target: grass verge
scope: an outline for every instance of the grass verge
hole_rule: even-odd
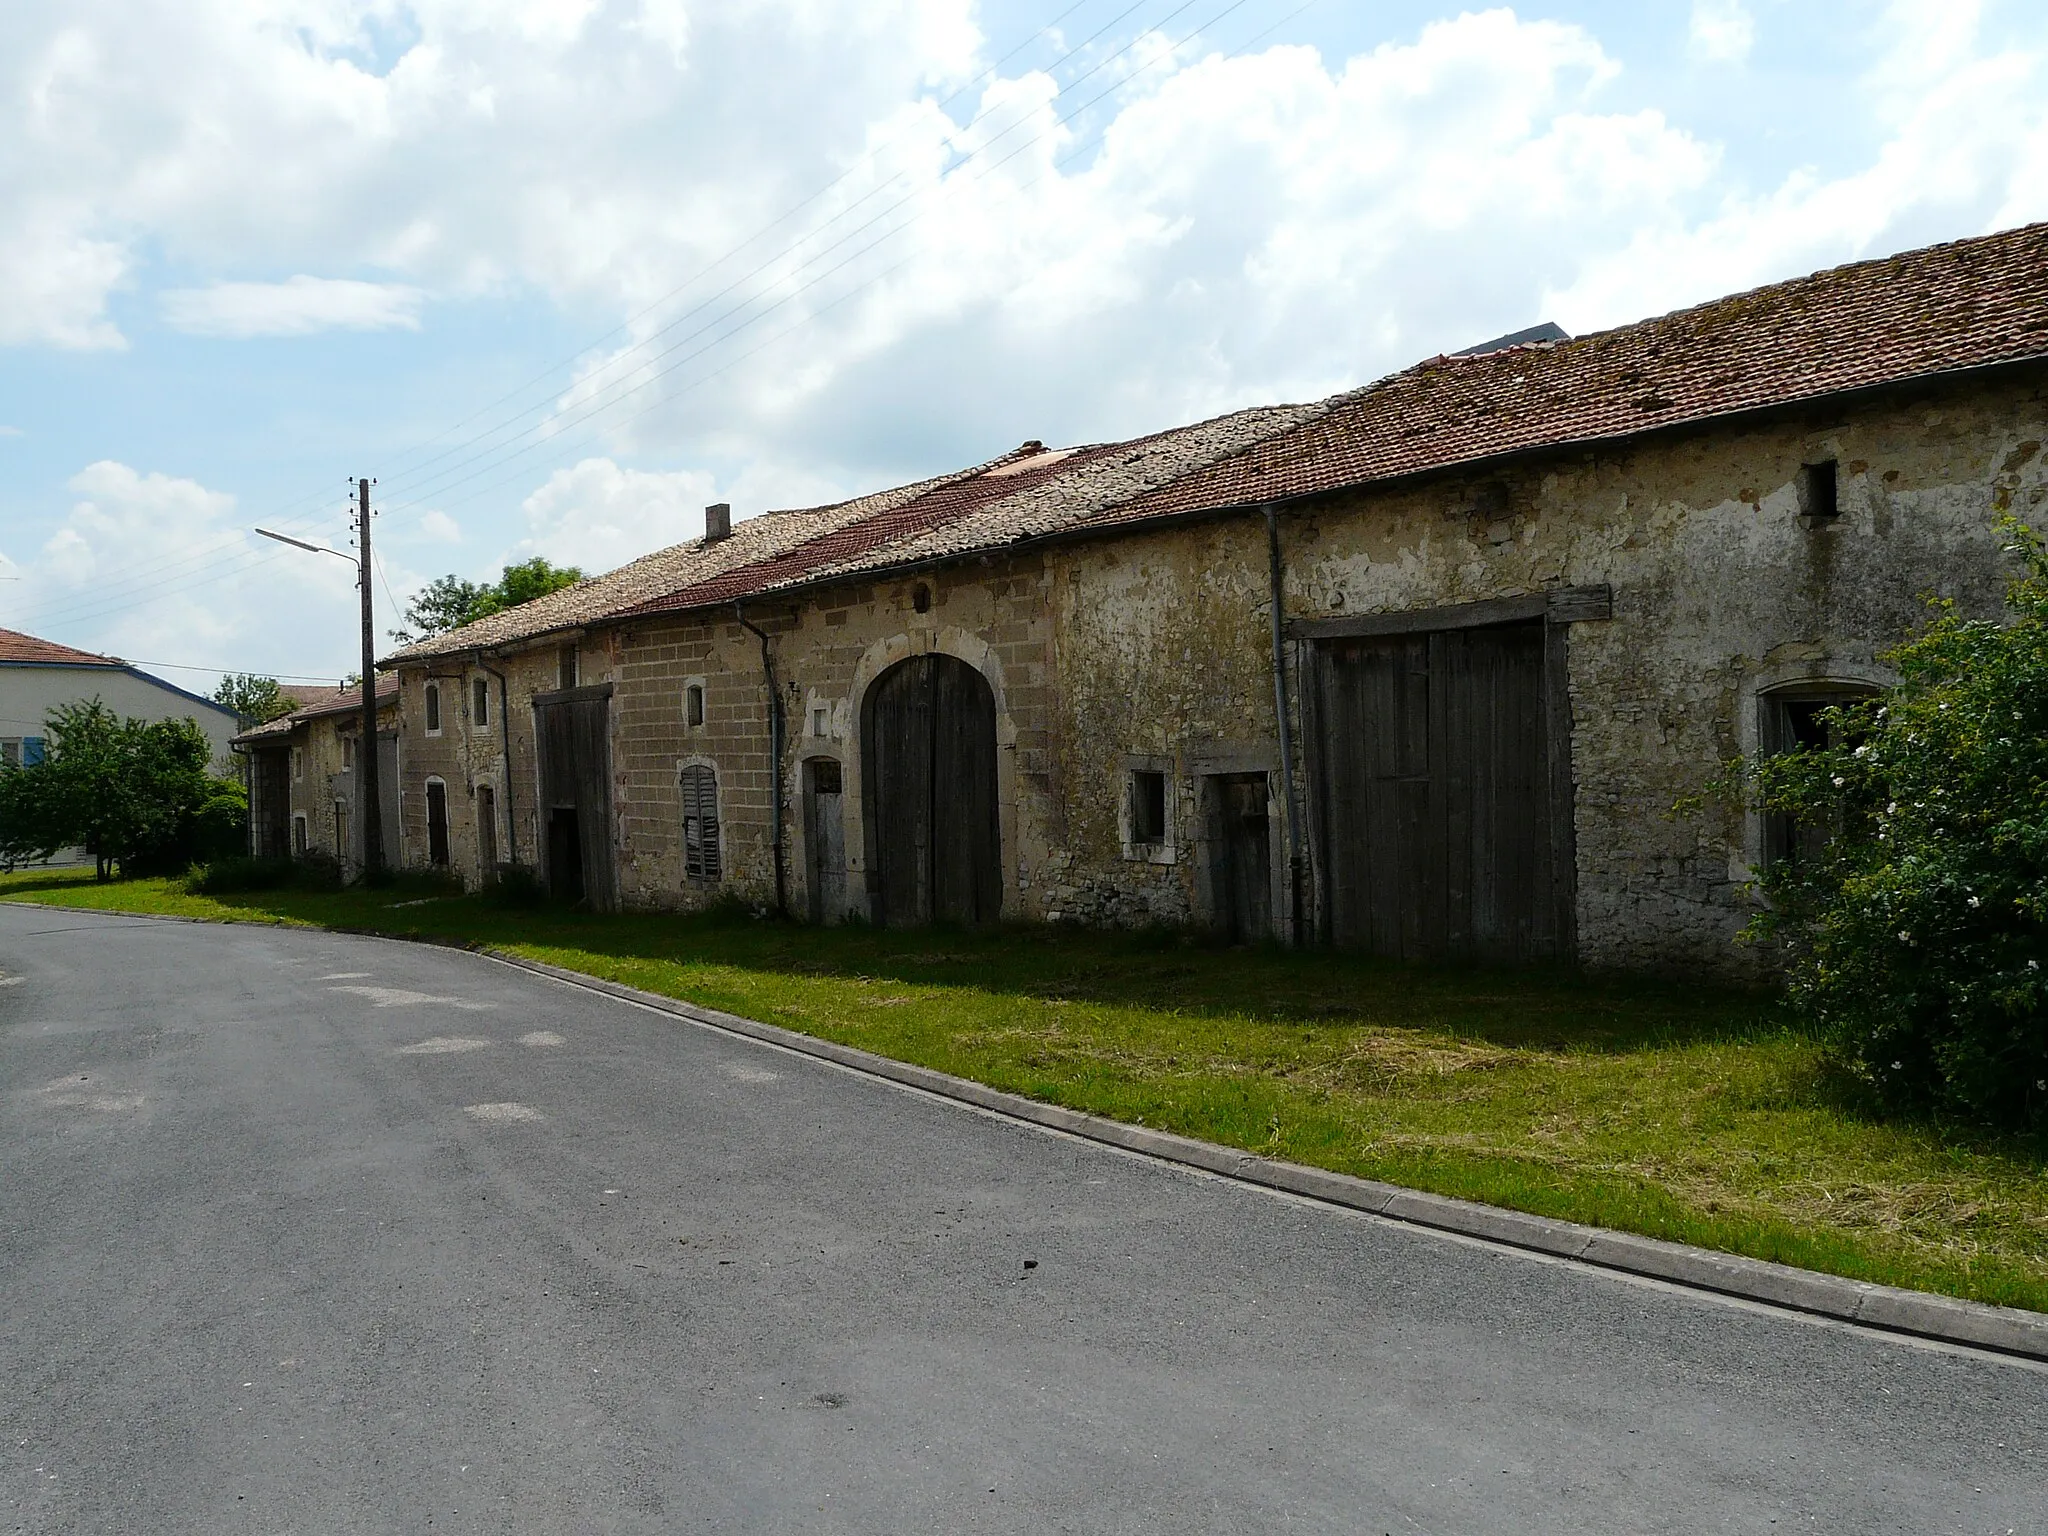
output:
[[[593,915],[399,891],[276,890],[242,895],[191,896],[177,883],[30,872],[0,877],[0,898],[232,921],[335,927],[482,945],[785,1026],[1069,1107],[1395,1184],[1895,1285],[2048,1311],[2048,1148],[2037,1138],[1997,1138],[1952,1125],[1875,1119],[1827,1075],[1813,1043],[1782,1024],[1769,997],[1705,987],[1552,973],[1409,967],[1360,956],[1212,949],[1175,935],[1119,935],[1033,927],[975,934],[807,928],[734,916]]]

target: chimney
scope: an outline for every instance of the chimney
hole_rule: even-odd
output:
[[[705,526],[704,541],[706,545],[721,541],[729,537],[731,532],[731,504],[722,502],[706,506],[705,511]]]

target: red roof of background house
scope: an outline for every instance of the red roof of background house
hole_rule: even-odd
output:
[[[1897,382],[2048,356],[2048,223],[1827,270],[1608,331],[1466,357],[1438,357],[1331,401],[1326,414],[1091,519],[1095,527],[1302,496],[1531,450],[1604,440]]]
[[[0,629],[0,663],[33,663],[104,667],[117,667],[125,665],[120,659],[80,650],[10,630]]]

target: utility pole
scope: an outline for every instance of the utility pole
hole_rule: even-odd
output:
[[[373,623],[370,479],[358,479],[358,566],[361,624],[361,721],[358,757],[359,815],[364,841],[363,876],[366,884],[376,884],[383,874],[382,817]]]

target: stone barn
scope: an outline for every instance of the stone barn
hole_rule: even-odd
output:
[[[1758,961],[1730,942],[1751,909],[1745,882],[1800,835],[1729,808],[1675,815],[1734,755],[1813,739],[1825,704],[1891,682],[1880,654],[1918,621],[1931,594],[1995,616],[2006,572],[1999,517],[2043,523],[2048,367],[2048,225],[1825,272],[1592,336],[1519,342],[1431,361],[1327,401],[1252,410],[1129,442],[1051,449],[1035,442],[974,468],[831,506],[731,520],[713,507],[705,538],[399,652],[406,857],[478,876],[515,862],[591,905],[689,908],[726,893],[818,921],[1163,923],[1429,960],[1530,961],[1738,975]]]

